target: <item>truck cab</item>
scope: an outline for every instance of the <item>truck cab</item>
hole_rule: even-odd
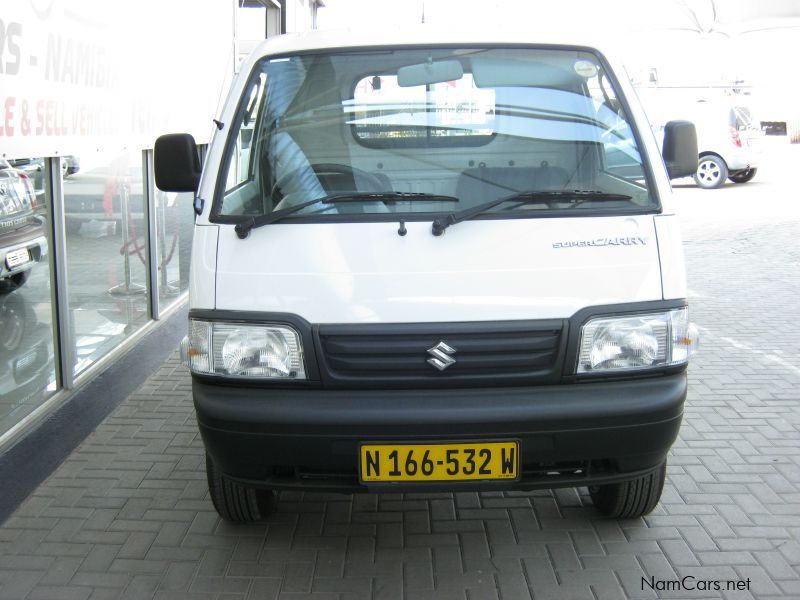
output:
[[[191,371],[198,425],[206,448],[209,489],[216,509],[228,521],[249,522],[266,515],[275,489],[369,492],[424,490],[504,490],[588,486],[598,510],[614,517],[633,517],[652,511],[662,492],[668,450],[678,434],[687,387],[686,368],[698,337],[689,319],[680,229],[670,206],[670,179],[697,170],[696,136],[690,122],[667,124],[662,156],[628,82],[599,45],[560,37],[507,39],[425,29],[390,33],[318,32],[273,38],[258,46],[231,87],[201,173],[194,139],[184,133],[161,136],[155,146],[156,185],[164,191],[196,191],[188,334],[181,351]]]

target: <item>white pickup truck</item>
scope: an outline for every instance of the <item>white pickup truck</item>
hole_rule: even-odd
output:
[[[498,36],[422,30],[401,32],[317,32],[273,38],[258,46],[231,87],[201,174],[195,142],[187,133],[161,136],[154,147],[156,185],[164,191],[194,191],[197,216],[191,269],[189,334],[181,350],[192,375],[197,421],[206,448],[209,491],[219,515],[230,521],[256,521],[268,511],[274,489],[355,491],[500,490],[587,486],[599,511],[620,518],[651,512],[661,496],[668,450],[678,434],[687,388],[686,367],[698,340],[689,320],[683,255],[677,219],[670,209],[670,177],[688,176],[697,169],[697,145],[692,123],[668,123],[663,159],[630,85],[601,47],[585,39]],[[607,161],[611,154],[635,165],[618,171]]]

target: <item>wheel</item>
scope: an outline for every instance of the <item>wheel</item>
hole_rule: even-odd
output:
[[[26,327],[36,323],[34,314],[30,314],[32,310],[22,297],[13,295],[0,299],[0,331],[2,335],[0,339],[0,357],[4,354],[11,355],[19,350],[22,343],[26,336]]]
[[[666,460],[658,469],[642,477],[624,482],[590,487],[589,491],[593,502],[598,511],[609,517],[627,519],[640,517],[651,512],[659,502],[662,493],[666,475]]]
[[[745,183],[751,181],[757,172],[757,168],[756,167],[744,170],[729,174],[729,178],[732,182],[737,183]]]
[[[9,293],[21,287],[28,279],[30,275],[30,270],[26,270],[1,280],[0,281],[0,293],[4,294]]]
[[[270,513],[274,506],[274,495],[273,491],[250,488],[228,478],[218,470],[211,457],[206,454],[206,469],[209,492],[215,509],[223,520],[234,523],[252,523],[263,519]]]
[[[712,189],[720,187],[728,177],[728,170],[725,161],[717,155],[710,154],[700,157],[697,171],[693,178],[699,187],[706,189]]]

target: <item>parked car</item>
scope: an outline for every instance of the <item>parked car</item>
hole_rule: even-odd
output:
[[[626,519],[649,513],[658,503],[665,480],[667,454],[679,431],[687,389],[686,368],[698,338],[690,322],[678,220],[671,210],[669,178],[694,174],[698,156],[695,129],[691,122],[666,123],[663,159],[623,70],[586,39],[555,35],[497,36],[423,30],[399,32],[318,32],[266,40],[247,61],[231,87],[201,175],[195,141],[188,133],[160,136],[154,150],[156,186],[167,192],[197,192],[188,335],[181,348],[191,372],[197,421],[204,442],[210,498],[223,519],[239,522],[258,520],[268,512],[274,489],[388,492],[431,490],[503,490],[587,486],[599,512]]]
[[[72,234],[80,231],[83,226],[102,223],[109,225],[108,231],[122,232],[122,212],[126,209],[128,222],[140,235],[143,230],[144,219],[143,192],[140,168],[127,168],[122,170],[101,166],[82,173],[81,176],[65,182],[64,187],[65,222],[68,233]]]
[[[23,158],[8,160],[11,165],[24,170],[33,172],[34,168],[37,173],[42,173],[44,170],[44,159],[40,157],[34,158]],[[80,161],[79,157],[72,155],[67,155],[62,157],[61,164],[63,172],[67,176],[72,175],[80,171]]]
[[[44,219],[36,213],[36,199],[32,182],[26,173],[14,168],[4,159],[0,159],[0,293],[7,293],[23,285],[27,279],[34,264],[46,257],[48,248],[44,228]]]
[[[720,106],[714,103],[699,103],[696,124],[698,133],[699,163],[697,173],[693,176],[697,185],[705,189],[719,188],[727,179],[735,183],[745,183],[751,181],[757,172],[761,142],[763,134],[758,123],[753,121],[748,107],[736,104],[724,105]]]
[[[699,156],[698,168],[693,177],[698,186],[705,189],[719,188],[728,180],[734,183],[747,183],[755,177],[759,163],[763,134],[758,121],[753,120],[750,109],[738,98],[693,101],[689,103],[671,102],[667,99],[655,106],[651,103],[646,104],[647,111],[654,123],[654,131],[658,139],[663,136],[663,124],[669,120],[684,119],[694,122],[697,132]]]
[[[23,158],[11,159],[8,161],[11,166],[23,171],[26,173],[33,183],[35,192],[38,198],[44,194],[44,158],[40,157],[31,158]],[[77,156],[71,155],[62,157],[61,166],[64,177],[72,175],[80,171],[80,160]]]
[[[47,388],[54,376],[52,328],[47,324],[39,321],[35,310],[24,294],[9,294],[0,296],[0,375],[0,415],[6,417],[22,407],[23,410],[38,405],[47,393]]]

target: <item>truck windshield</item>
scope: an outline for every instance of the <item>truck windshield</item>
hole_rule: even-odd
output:
[[[364,221],[395,216],[423,219],[479,206],[518,193],[592,191],[580,203],[570,202],[568,193],[545,202],[501,203],[485,212],[495,218],[538,215],[563,209],[571,215],[590,209],[611,213],[654,211],[658,200],[651,194],[633,125],[600,59],[592,53],[578,50],[526,48],[450,48],[390,49],[328,52],[262,59],[252,72],[228,135],[223,170],[212,217],[236,222],[263,216],[261,222],[275,222],[267,216],[281,210],[281,222],[332,217]],[[352,195],[347,201],[311,202],[334,195],[338,199]]]

